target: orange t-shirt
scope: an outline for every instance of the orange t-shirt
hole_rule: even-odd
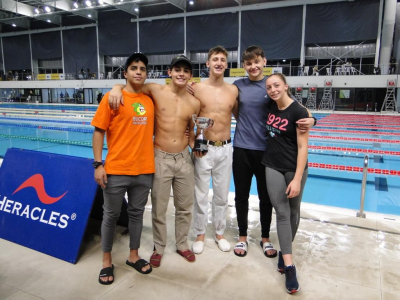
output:
[[[108,152],[105,163],[105,170],[107,174],[122,175],[131,175],[150,174],[155,172],[153,137],[154,129],[154,105],[151,98],[143,94],[136,94],[123,91],[124,106],[120,105],[119,110],[112,110],[109,106],[108,98],[109,92],[105,94],[101,102],[91,123],[91,125],[101,129],[106,130],[106,135]]]

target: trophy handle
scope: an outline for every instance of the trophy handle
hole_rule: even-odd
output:
[[[197,116],[196,114],[193,114],[192,117],[193,122],[196,124],[196,120]]]

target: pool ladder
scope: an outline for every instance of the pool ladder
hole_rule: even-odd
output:
[[[356,214],[357,217],[366,218],[364,211],[365,194],[366,188],[367,177],[368,169],[368,159],[369,161],[368,155],[365,155],[364,159],[363,172],[362,182],[361,191],[360,207],[360,211]]]

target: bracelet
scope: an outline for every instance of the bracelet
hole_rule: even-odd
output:
[[[315,118],[314,116],[310,117],[314,119],[314,125],[313,125],[314,127],[317,123],[317,118]]]

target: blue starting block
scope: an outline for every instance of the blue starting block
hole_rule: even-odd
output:
[[[19,244],[66,261],[72,263],[76,263],[98,186],[93,179],[93,173],[92,160],[83,158],[11,148],[6,153],[0,171],[0,238]]]

